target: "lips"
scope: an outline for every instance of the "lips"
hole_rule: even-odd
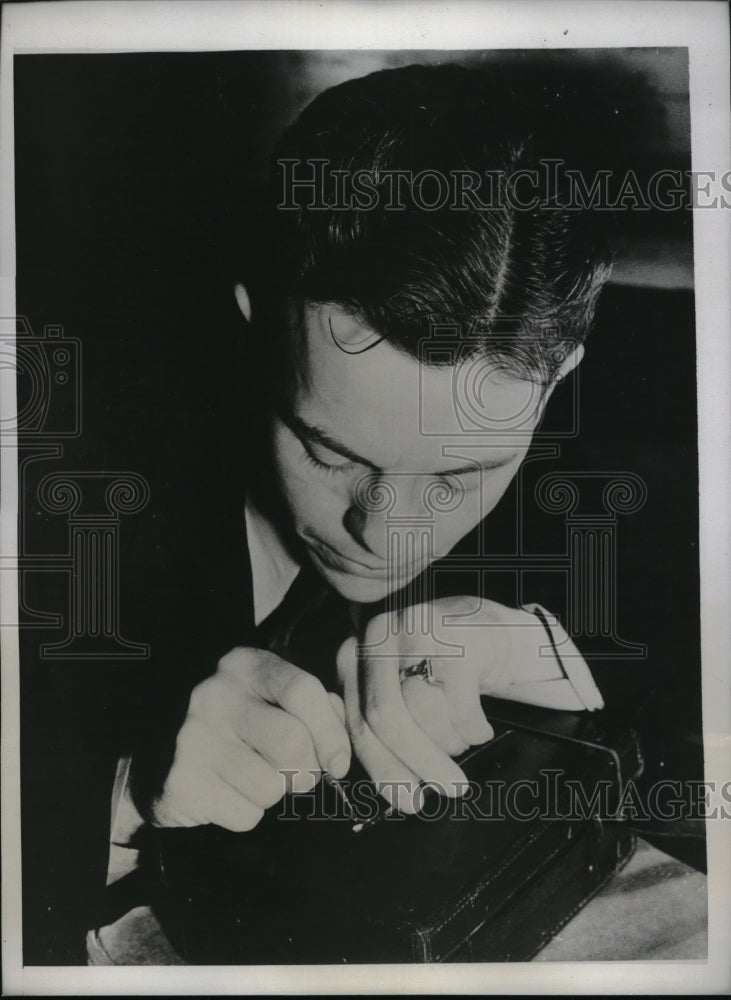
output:
[[[361,575],[385,577],[386,573],[382,567],[373,567],[354,559],[347,557],[321,540],[305,536],[304,541],[319,559],[326,565],[334,569],[339,569],[352,572],[354,568],[366,572]]]
[[[388,566],[381,564],[377,568],[356,560],[347,557],[323,541],[304,535],[304,540],[317,559],[330,569],[355,575],[382,580],[390,579],[396,582],[403,582],[407,579],[416,576],[422,567],[414,567],[408,572],[402,571],[395,573],[389,572]]]

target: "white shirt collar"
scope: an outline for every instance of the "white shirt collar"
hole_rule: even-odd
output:
[[[245,504],[245,519],[252,578],[255,625],[259,625],[280,604],[297,575],[301,567],[286,550],[274,526],[247,496]]]

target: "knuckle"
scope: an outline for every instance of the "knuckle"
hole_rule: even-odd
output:
[[[173,768],[179,768],[186,765],[190,761],[194,761],[203,756],[205,749],[210,745],[206,737],[205,727],[194,715],[189,715],[177,735],[175,743],[175,749],[173,761]]]
[[[304,725],[295,720],[284,724],[281,732],[278,736],[278,743],[282,757],[289,763],[297,763],[305,760],[309,760],[313,753],[312,742],[308,732]]]
[[[326,697],[325,689],[319,680],[311,674],[304,671],[297,671],[288,678],[283,688],[282,697],[290,703],[297,703],[310,702]]]
[[[479,745],[485,742],[489,739],[489,733],[485,730],[479,730],[474,725],[464,724],[459,727],[459,734],[469,747]]]
[[[238,816],[228,827],[233,832],[247,832],[252,829],[260,822],[264,815],[264,809],[255,805],[251,804],[249,808]]]
[[[190,715],[206,715],[212,707],[215,697],[215,688],[212,683],[213,678],[209,678],[196,686],[191,693],[188,710]]]
[[[459,733],[455,733],[449,735],[445,740],[445,744],[444,748],[447,754],[451,757],[457,757],[466,751],[471,743]]]
[[[299,769],[292,777],[292,790],[298,793],[307,792],[314,788],[319,779],[319,774],[312,769]]]
[[[272,808],[283,796],[285,791],[284,781],[278,782],[274,780],[261,789],[260,798],[264,809]]]
[[[197,821],[179,810],[175,805],[168,800],[167,796],[163,795],[156,799],[152,807],[150,818],[152,826],[158,828],[185,827],[191,827],[197,825]]]
[[[218,660],[218,670],[223,673],[233,673],[238,675],[251,669],[255,666],[258,661],[257,650],[247,647],[235,647]]]

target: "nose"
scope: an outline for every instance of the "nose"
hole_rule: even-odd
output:
[[[366,527],[368,519],[368,513],[355,503],[352,503],[346,511],[343,517],[343,523],[346,530],[361,548],[371,555],[375,555],[380,558],[379,553],[372,548],[366,538]]]
[[[392,559],[405,547],[396,539],[397,535],[409,536],[410,544],[406,547],[411,548],[415,531],[419,538],[426,532],[431,538],[435,512],[428,503],[428,494],[422,477],[400,476],[396,479],[373,478],[356,490],[343,517],[343,523],[346,530],[362,549],[380,560]],[[420,541],[416,548],[424,547]]]

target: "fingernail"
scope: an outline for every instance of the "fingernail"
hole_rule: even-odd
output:
[[[345,776],[349,768],[350,759],[349,755],[346,751],[342,751],[334,757],[330,763],[329,770],[333,777],[337,778],[341,778]]]

